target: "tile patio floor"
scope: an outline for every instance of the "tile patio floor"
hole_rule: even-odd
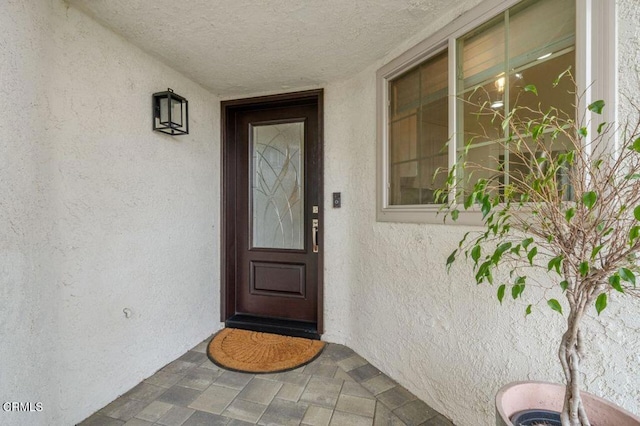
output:
[[[206,340],[81,423],[81,426],[125,425],[130,426],[161,425],[165,426],[228,425],[335,425],[344,426],[375,425],[395,425],[453,426],[451,422],[382,373],[352,350],[342,345],[328,344],[321,356],[308,365],[289,372],[273,374],[246,374],[228,371],[217,367],[206,357]]]

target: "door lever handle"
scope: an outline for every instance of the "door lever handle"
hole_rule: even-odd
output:
[[[312,249],[314,253],[318,253],[319,252],[318,239],[318,233],[319,223],[318,219],[312,219]]]

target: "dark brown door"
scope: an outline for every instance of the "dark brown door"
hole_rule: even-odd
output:
[[[258,318],[291,320],[315,324],[320,323],[321,267],[322,192],[321,159],[321,92],[315,90],[312,97],[309,92],[256,99],[245,104],[242,100],[224,103],[225,163],[225,238],[226,248],[225,265],[227,284],[224,316],[247,315]]]

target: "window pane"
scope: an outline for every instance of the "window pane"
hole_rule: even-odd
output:
[[[504,171],[519,169],[517,163],[510,167],[514,156],[505,151],[504,143],[506,134],[501,125],[502,118],[494,116],[493,112],[497,112],[504,116],[516,106],[546,111],[552,106],[566,113],[570,117],[575,116],[575,97],[573,85],[570,79],[564,78],[555,89],[552,84],[560,74],[570,68],[575,70],[575,0],[527,0],[518,4],[487,23],[459,38],[457,42],[459,64],[458,77],[458,114],[456,118],[458,158],[464,154],[464,160],[472,165],[465,170],[460,170],[458,177],[463,184],[463,191],[469,190],[480,177],[502,185],[510,179],[504,176]],[[519,110],[517,118],[524,119],[534,116],[524,110]],[[523,91],[527,85],[535,85],[539,95]],[[554,146],[553,151],[562,152],[563,147]],[[465,155],[465,147],[468,143],[470,147]]]
[[[458,39],[458,61],[460,68],[458,75],[460,81],[458,89],[459,93],[465,90],[473,87],[492,77],[497,75],[504,71],[505,53],[505,29],[504,18],[502,15],[477,28]]]
[[[519,149],[508,149],[503,143],[491,143],[473,147],[469,149],[464,157],[464,161],[470,166],[467,172],[473,170],[464,177],[463,192],[459,195],[462,197],[470,192],[476,182],[480,179],[484,179],[489,182],[490,194],[503,194],[504,184],[512,184],[516,189],[516,195],[526,192],[527,185],[531,183],[526,176],[531,167],[535,163],[536,159],[551,156],[556,159],[558,154],[565,153],[572,149],[571,142],[561,134],[553,141],[550,134],[545,134],[539,143],[535,143],[530,140],[521,142]],[[567,173],[558,173],[557,180],[559,186],[558,190],[563,190],[566,200],[572,199],[572,189],[569,184]]]
[[[429,60],[420,66],[420,71],[422,82],[422,97],[423,103],[435,99],[443,98],[448,96],[448,56],[446,51]]]
[[[575,44],[575,0],[543,0],[533,1],[529,0],[521,3],[512,8],[509,13],[509,56],[510,68],[513,69],[532,62],[538,58],[550,53],[556,53]]]
[[[390,104],[389,119],[389,158],[390,162],[389,205],[406,205],[429,204],[434,202],[433,195],[434,191],[442,186],[447,174],[447,161],[448,157],[447,142],[449,138],[448,123],[448,59],[446,50],[429,59],[419,66],[391,81],[389,86]],[[442,168],[438,181],[434,183],[434,174],[439,167]]]
[[[495,111],[504,111],[505,106],[504,97],[504,88],[499,89],[494,80],[484,85],[478,87],[473,91],[465,94],[458,102],[460,113],[458,117],[458,126],[462,138],[459,142],[458,149],[461,152],[467,144],[476,144],[499,139],[503,137],[503,133],[499,121],[494,114]],[[504,77],[499,77],[495,81],[504,81]]]
[[[561,73],[574,65],[575,61],[575,51],[571,50],[562,55],[543,60],[539,60],[522,70],[510,74],[510,83],[511,87],[509,99],[509,103],[512,108],[516,106],[529,108],[546,112],[552,106],[574,118],[575,115],[575,90],[570,79],[565,77],[560,80],[555,88],[553,83]],[[536,85],[538,95],[523,90],[528,85]],[[523,110],[519,110],[518,117],[524,120],[531,115]]]
[[[531,183],[531,176],[526,176],[531,174],[532,166],[536,164],[536,160],[540,158],[550,158],[557,159],[558,155],[567,152],[573,148],[572,144],[564,135],[560,135],[554,140],[551,139],[551,134],[543,135],[543,139],[538,143],[534,143],[530,140],[523,144],[519,150],[513,149],[508,152],[508,183],[515,187],[516,199],[518,199],[518,195],[527,192],[527,188]],[[573,200],[573,189],[569,181],[568,171],[559,171],[556,175],[556,182],[558,186],[558,191],[562,191],[565,200]],[[540,169],[545,170],[545,166],[543,162]],[[500,183],[505,183],[503,179]]]
[[[433,196],[435,191],[444,187],[448,172],[448,147],[447,142],[449,138],[448,131],[448,97],[441,97],[423,106],[422,113],[421,158],[423,158],[419,165],[419,185],[421,189],[421,204],[430,204],[436,202]]]
[[[417,177],[418,161],[413,161],[409,162],[393,165],[391,171],[391,184],[389,205],[404,205],[421,204]]]
[[[393,163],[401,162],[416,158],[417,152],[417,118],[415,114],[413,114],[391,123],[391,159]]]
[[[502,160],[505,150],[503,145],[499,143],[489,143],[469,149],[463,159],[469,166],[464,176],[459,176],[463,181],[463,193],[459,194],[462,197],[469,193],[475,184],[480,179],[484,179],[489,182],[489,186],[494,188],[496,192],[503,175],[502,170]]]
[[[390,87],[390,93],[391,107],[390,116],[392,119],[400,115],[402,115],[415,110],[418,106],[420,94],[418,89],[420,82],[420,72],[419,68],[409,71],[391,82]]]

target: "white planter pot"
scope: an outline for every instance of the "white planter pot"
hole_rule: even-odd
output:
[[[509,418],[517,412],[529,409],[543,409],[561,412],[565,393],[565,386],[553,383],[539,382],[515,382],[502,387],[496,395],[496,426],[514,426]],[[581,396],[590,421],[593,426],[640,426],[640,418],[629,412],[603,399],[581,391]]]

